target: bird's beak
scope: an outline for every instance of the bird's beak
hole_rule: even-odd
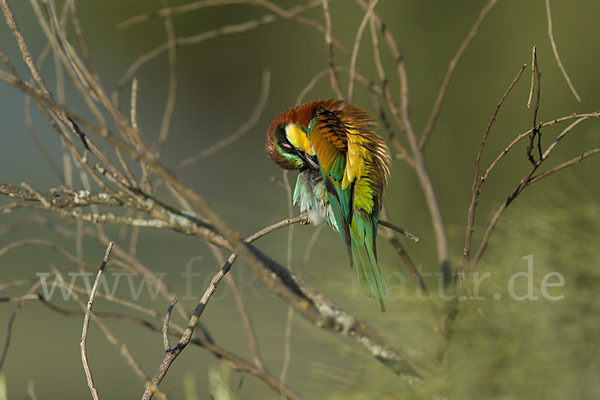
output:
[[[306,165],[313,169],[319,169],[319,166],[314,157],[304,152],[299,151],[301,152],[298,152],[299,157],[303,160]]]

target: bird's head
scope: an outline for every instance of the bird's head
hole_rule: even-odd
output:
[[[265,146],[266,153],[278,164],[283,168],[292,170],[297,169],[302,169],[306,167],[318,167],[314,160],[314,156],[305,127],[292,122],[281,121],[275,120],[272,124],[267,133],[267,140]]]
[[[276,118],[268,129],[265,147],[266,152],[269,156],[272,159],[283,168],[292,170],[296,169],[311,168],[319,168],[311,146],[308,130],[309,123],[318,107],[330,107],[339,106],[340,101],[327,100],[317,100],[285,111]]]

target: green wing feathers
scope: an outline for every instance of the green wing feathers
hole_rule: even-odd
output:
[[[348,105],[340,106],[332,111],[319,106],[315,111],[309,126],[310,143],[319,161],[321,173],[333,215],[349,256],[351,266],[356,266],[360,282],[364,289],[377,299],[383,308],[383,297],[386,291],[386,286],[377,264],[376,245],[377,226],[383,191],[389,172],[389,153],[380,136],[374,132],[375,124],[366,111]]]

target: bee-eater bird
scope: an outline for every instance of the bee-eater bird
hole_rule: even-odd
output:
[[[335,100],[317,100],[285,111],[276,118],[268,129],[265,148],[268,155],[283,168],[300,171],[298,176],[293,198],[294,203],[300,206],[301,212],[308,214],[310,223],[316,224],[325,221],[340,233],[352,266],[356,266],[360,284],[365,290],[377,299],[384,311],[383,297],[387,289],[377,262],[376,241],[379,213],[381,209],[383,193],[389,176],[390,162],[389,151],[382,138],[375,132],[376,124],[367,111]]]

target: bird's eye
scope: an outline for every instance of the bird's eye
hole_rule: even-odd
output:
[[[291,153],[293,148],[288,144],[284,144],[283,143],[282,148],[286,153]]]

